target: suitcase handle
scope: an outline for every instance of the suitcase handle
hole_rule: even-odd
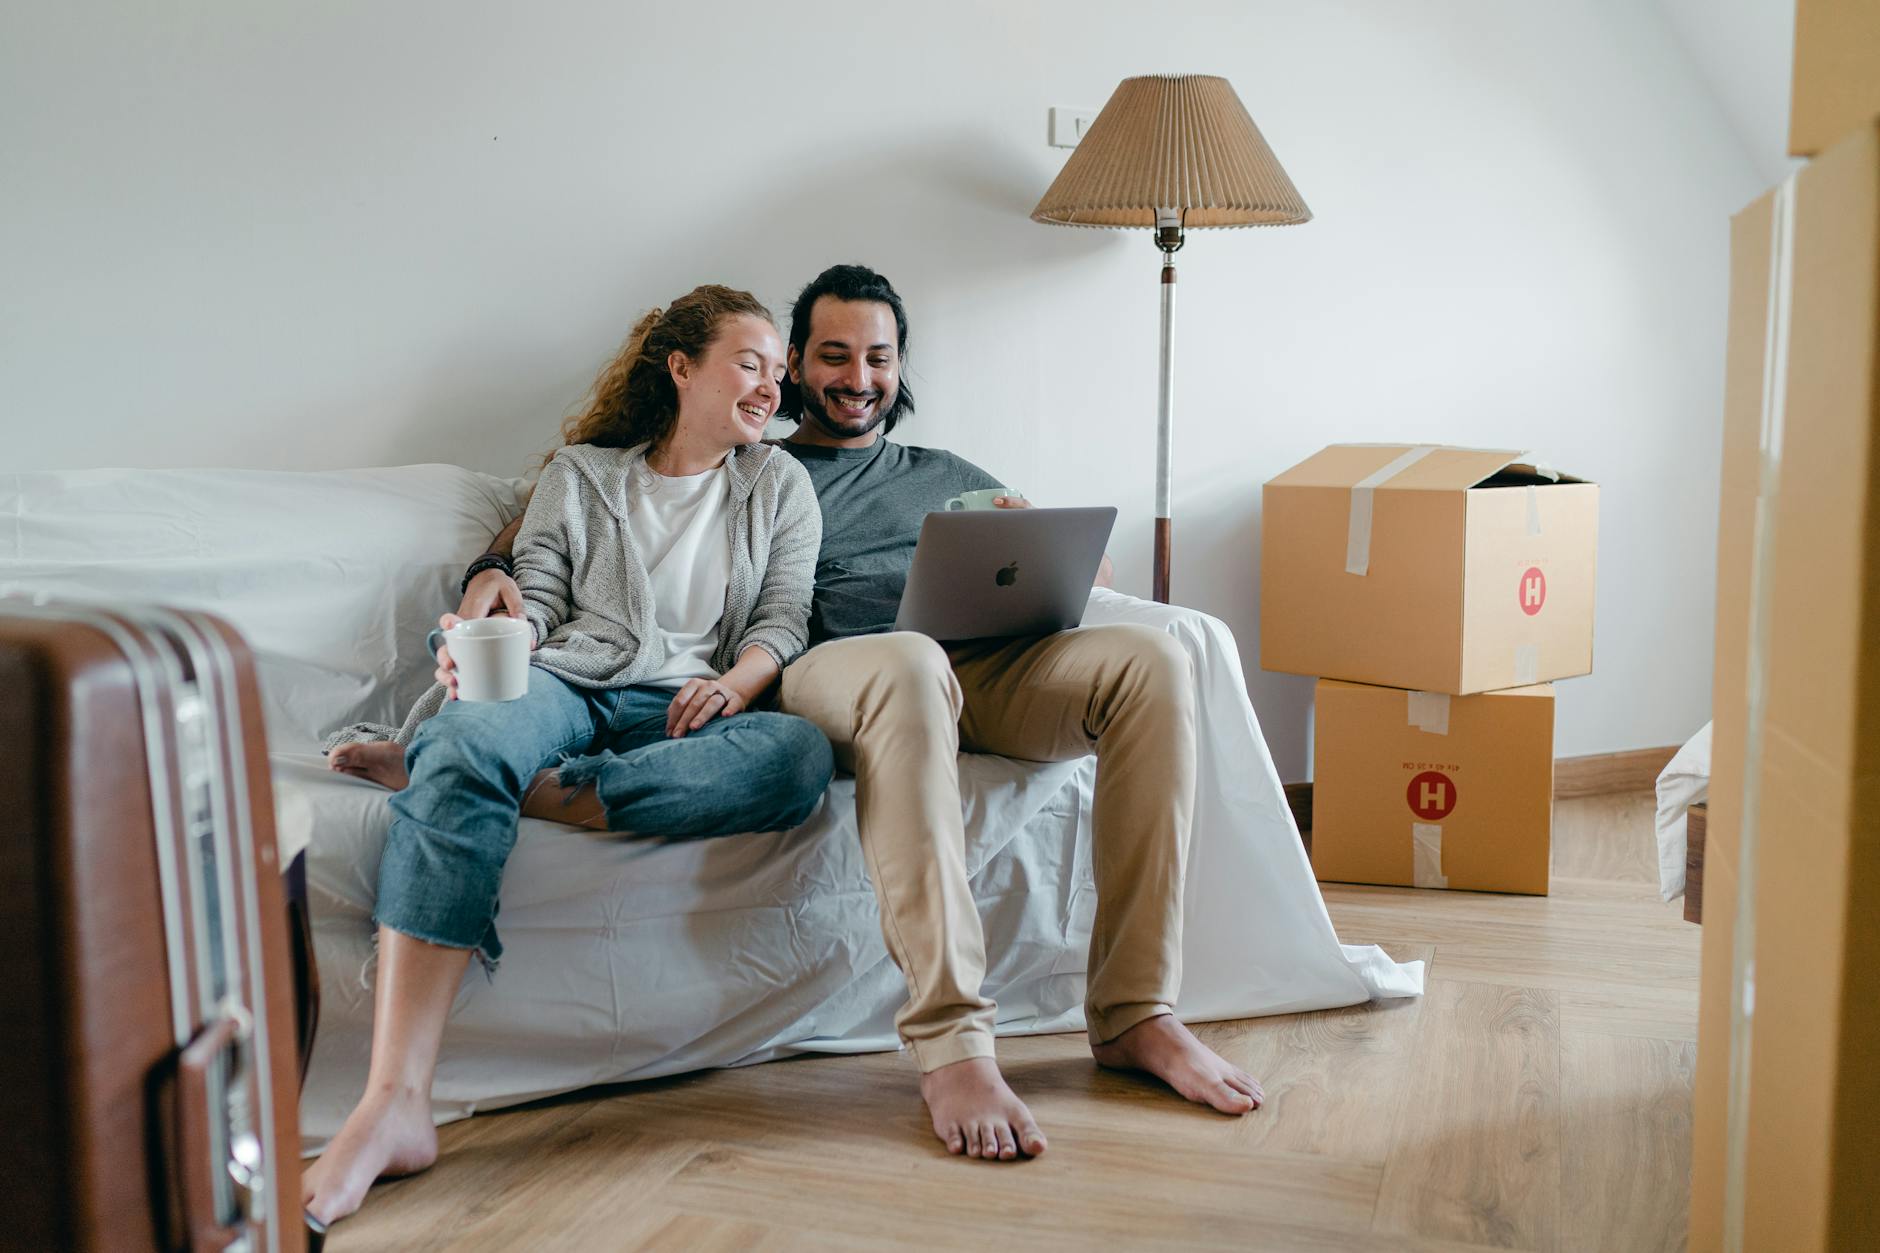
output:
[[[221,1253],[243,1239],[254,1201],[253,1186],[259,1178],[259,1145],[248,1131],[231,1134],[231,1122],[247,1121],[231,1118],[231,1103],[241,1101],[240,1080],[244,1049],[252,1033],[252,1023],[240,1006],[232,1006],[200,1031],[179,1056],[177,1102],[179,1170],[185,1221],[192,1253]]]

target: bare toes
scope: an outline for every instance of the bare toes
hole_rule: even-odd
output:
[[[1244,1112],[1252,1107],[1253,1101],[1250,1095],[1239,1090],[1224,1082],[1220,1082],[1215,1086],[1210,1103],[1223,1112]]]
[[[1018,1155],[1015,1141],[1011,1128],[1007,1126],[1002,1126],[997,1129],[998,1155],[1001,1160],[1012,1160]]]
[[[1035,1157],[1041,1155],[1045,1150],[1047,1141],[1035,1124],[1027,1122],[1019,1127],[1019,1144],[1027,1155]]]

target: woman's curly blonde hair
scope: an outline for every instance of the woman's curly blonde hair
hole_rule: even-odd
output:
[[[759,317],[776,326],[771,312],[749,292],[707,283],[671,302],[665,309],[653,308],[636,323],[622,348],[595,380],[586,409],[567,418],[562,425],[563,443],[623,447],[646,443],[657,449],[671,435],[678,415],[678,395],[670,373],[669,356],[677,351],[696,361],[701,357],[729,318],[744,315]]]

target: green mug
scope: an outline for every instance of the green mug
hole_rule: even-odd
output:
[[[944,506],[946,511],[986,510],[995,508],[994,501],[999,498],[1023,499],[1022,494],[1005,487],[997,487],[964,492],[947,500]]]

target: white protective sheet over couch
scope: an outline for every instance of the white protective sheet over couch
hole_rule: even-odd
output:
[[[438,1069],[434,1110],[441,1121],[582,1086],[748,1063],[800,1052],[854,1052],[896,1048],[892,1019],[906,992],[885,950],[855,831],[852,779],[838,777],[812,821],[795,831],[685,844],[630,843],[527,820],[506,874],[499,924],[505,956],[493,978],[473,967],[459,995]],[[1189,866],[1181,1017],[1195,1021],[1324,1008],[1421,991],[1421,963],[1397,964],[1375,947],[1342,946],[1335,935],[1249,704],[1231,635],[1216,619],[1099,590],[1093,594],[1087,622],[1142,622],[1171,631],[1195,659],[1204,720],[1194,839]],[[1094,897],[1089,862],[1093,759],[1048,766],[964,754],[961,769],[974,893],[987,931],[988,993],[998,1001],[1001,1034],[1078,1030]],[[277,778],[285,824],[311,834],[310,879],[327,1004],[301,1116],[310,1148],[334,1132],[363,1083],[370,1037],[371,908],[375,867],[389,817],[384,791],[325,771],[318,757],[283,760]]]
[[[325,1013],[302,1112],[309,1147],[329,1137],[361,1088],[370,1033],[371,907],[388,793],[327,771],[313,749],[324,732],[352,721],[396,722],[429,680],[423,632],[453,602],[461,566],[516,512],[520,483],[436,465],[324,473],[106,470],[0,476],[0,594],[152,600],[222,613],[256,648],[274,748],[283,844],[308,846]],[[838,777],[813,820],[796,831],[690,844],[627,842],[525,820],[502,892],[503,965],[492,978],[473,965],[460,991],[439,1065],[436,1112],[440,1120],[583,1086],[805,1052],[851,1052],[895,1047],[891,1022],[904,988],[884,949],[854,830],[853,781]],[[1143,622],[1170,631],[1194,658],[1202,719],[1195,827],[1188,876],[1182,1017],[1197,1020],[1315,1009],[1419,992],[1421,963],[1394,964],[1379,949],[1342,947],[1331,926],[1247,697],[1234,642],[1223,624],[1198,613],[1095,591],[1087,622]],[[1089,861],[1093,760],[1046,765],[967,755],[961,767],[973,885],[988,935],[989,981],[1003,1033],[1078,1030],[1093,899]]]

